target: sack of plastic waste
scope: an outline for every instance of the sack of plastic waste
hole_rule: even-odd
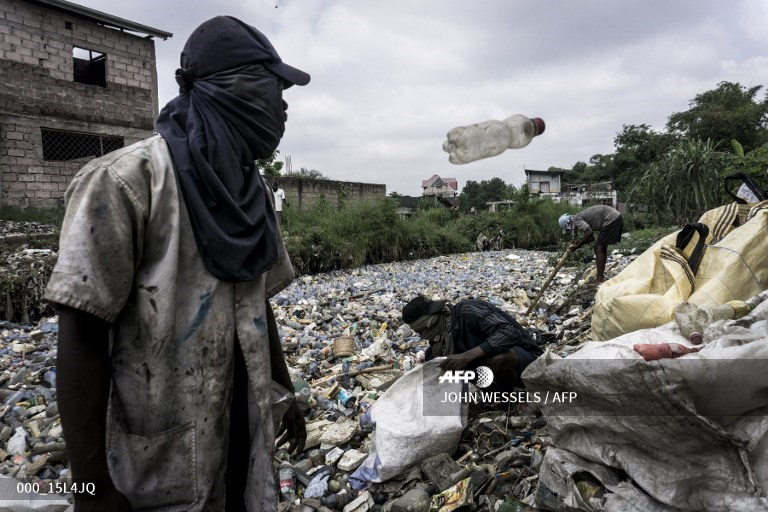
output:
[[[439,366],[442,359],[434,359],[406,373],[385,392],[371,408],[371,418],[374,428],[368,457],[348,479],[354,490],[366,489],[370,484],[384,481],[399,475],[422,460],[440,453],[452,454],[456,449],[467,420],[467,405],[457,400],[447,400],[446,397],[455,398],[462,390],[462,382],[439,382],[440,377],[445,373]]]

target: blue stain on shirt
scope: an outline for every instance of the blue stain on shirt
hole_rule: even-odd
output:
[[[102,219],[106,217],[109,211],[109,206],[105,203],[100,203],[92,208],[92,214],[97,218]]]
[[[261,316],[262,317],[257,317],[253,319],[253,322],[257,332],[257,335],[261,337],[267,337],[267,328],[266,324],[265,317]]]
[[[199,328],[209,312],[211,305],[211,301],[210,292],[207,292],[200,295],[201,304],[190,325],[184,334],[176,340],[175,344],[177,348],[191,337]]]

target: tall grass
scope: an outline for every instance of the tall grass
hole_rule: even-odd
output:
[[[64,217],[64,209],[48,209],[26,208],[26,209],[9,206],[0,206],[0,221],[35,222],[51,225],[58,229],[61,225]]]
[[[374,201],[364,201],[352,203],[341,208],[333,207],[323,200],[309,208],[298,210],[292,209],[284,210],[283,236],[295,268],[301,273],[313,273],[377,263],[436,256],[441,254],[466,251],[472,248],[471,244],[448,225],[445,210],[430,209],[419,213],[411,220],[404,220],[398,215],[396,202],[389,197]]]
[[[503,230],[504,236],[503,248],[539,249],[557,245],[562,238],[562,234],[557,222],[560,215],[564,213],[576,213],[575,209],[566,205],[555,203],[548,199],[539,199],[516,204],[510,209],[498,213],[482,212],[475,215],[467,215],[457,220],[456,229],[465,237],[473,241],[481,233],[490,238]]]
[[[397,201],[391,197],[377,200],[353,202],[336,207],[323,200],[306,209],[286,208],[283,212],[282,234],[294,267],[299,274],[309,274],[378,263],[427,258],[441,255],[473,251],[478,233],[490,238],[503,231],[502,249],[550,249],[561,246],[566,242],[556,221],[563,212],[576,213],[577,209],[545,199],[527,199],[514,203],[511,209],[496,213],[487,212],[465,215],[436,203],[423,202],[411,218],[403,218],[399,215]],[[45,222],[60,227],[63,212],[0,209],[0,219]],[[627,224],[639,228],[649,226],[648,217],[627,216]]]
[[[521,207],[498,213],[483,212],[473,215],[464,215],[440,206],[421,206],[411,218],[402,218],[398,215],[396,202],[391,197],[375,201],[357,202],[336,209],[323,200],[308,209],[284,209],[283,236],[295,268],[302,274],[320,272],[369,264],[431,257],[474,250],[476,237],[481,233],[490,238],[500,231],[504,233],[503,248],[542,248],[556,246],[562,237],[556,220],[568,207],[545,200],[526,201]]]
[[[727,155],[716,151],[710,141],[704,141],[687,139],[682,141],[660,160],[650,165],[641,176],[633,182],[629,195],[632,202],[646,206],[656,225],[683,225],[696,220],[704,212],[722,204],[723,199],[722,176]]]

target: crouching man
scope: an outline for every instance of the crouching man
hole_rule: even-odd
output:
[[[517,387],[525,387],[519,376],[524,369],[543,353],[528,332],[510,315],[489,303],[478,300],[464,300],[452,305],[444,301],[432,301],[419,294],[402,308],[403,321],[423,338],[429,340],[430,345],[426,353],[426,360],[443,356],[447,357],[440,367],[446,370],[474,369],[480,366],[487,366],[493,371],[494,381],[502,391],[511,391]]]

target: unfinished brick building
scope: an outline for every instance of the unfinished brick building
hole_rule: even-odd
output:
[[[172,34],[62,0],[0,0],[0,205],[47,208],[63,206],[63,196],[70,179],[86,161],[152,135],[158,110],[157,77],[153,36],[168,39]]]

